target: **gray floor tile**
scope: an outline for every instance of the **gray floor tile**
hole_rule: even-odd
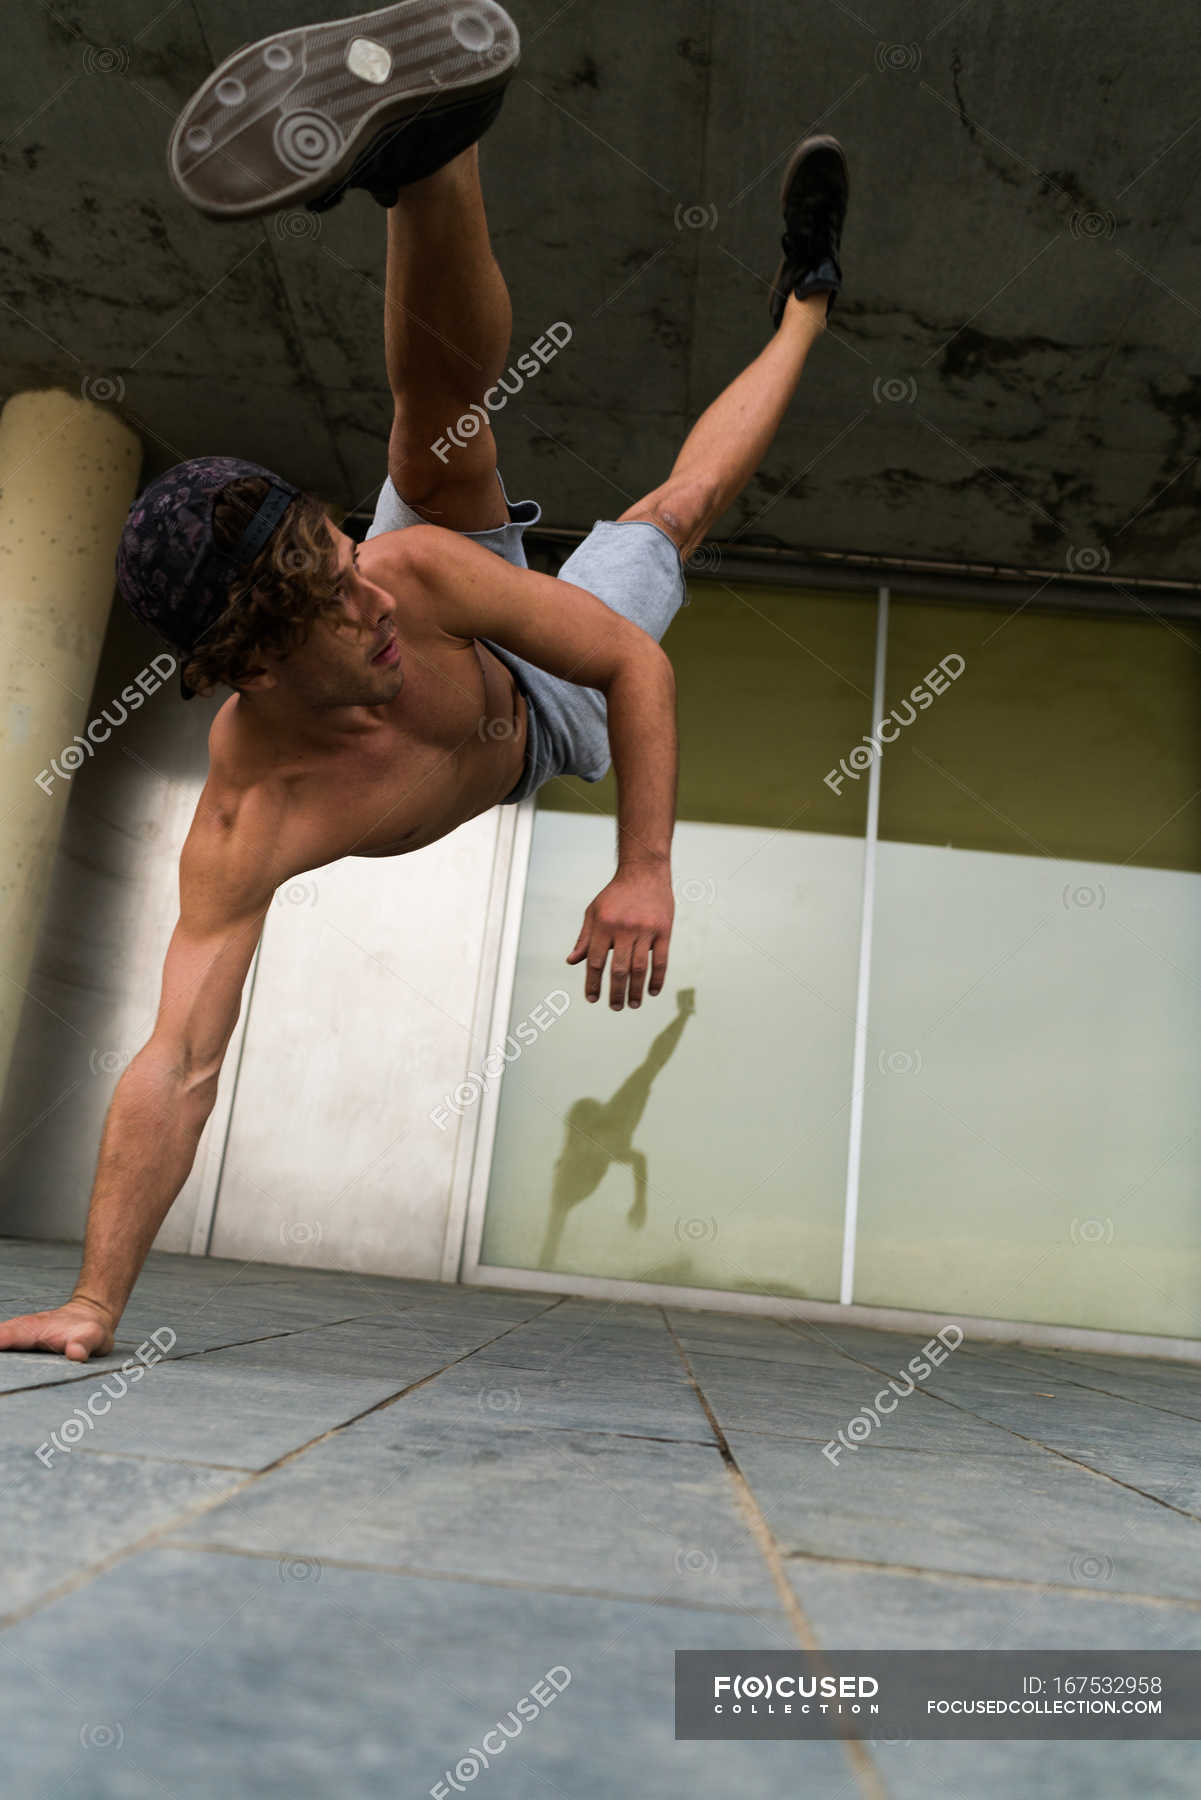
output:
[[[1060,1378],[1094,1390],[1178,1413],[1195,1420],[1201,1420],[1201,1367],[1163,1362],[1138,1362],[1130,1358],[1085,1358],[1064,1354],[1041,1357],[1030,1365],[1056,1372]]]
[[[896,1332],[824,1323],[806,1322],[797,1328],[815,1342],[843,1353],[869,1365],[894,1372],[911,1358],[919,1354],[934,1335],[933,1331]],[[956,1352],[951,1351],[948,1360],[953,1361]]]
[[[1131,1796],[1154,1796],[1154,1800],[1194,1800],[1201,1784],[1201,1756],[1192,1742],[1128,1743],[1113,1740],[1082,1743],[980,1741],[968,1743],[911,1741],[900,1745],[872,1745],[872,1754],[886,1785],[890,1800],[929,1800],[932,1794],[954,1796],[956,1800],[1066,1800],[1131,1800]]]
[[[461,1356],[474,1355],[492,1347],[497,1351],[516,1341],[518,1333],[503,1325],[498,1330],[495,1322],[477,1322],[433,1321],[408,1315],[394,1320],[381,1314],[323,1327],[321,1336],[339,1346],[341,1353],[360,1358],[363,1366],[384,1366],[390,1354],[435,1353],[450,1361]]]
[[[69,1263],[73,1260],[78,1263],[80,1248],[78,1244],[48,1240],[32,1239],[5,1235],[0,1237],[0,1259],[6,1264],[28,1264],[43,1268]]]
[[[1196,1523],[1047,1452],[988,1458],[867,1446],[830,1467],[817,1446],[730,1431],[731,1448],[780,1544],[787,1550],[908,1567],[1085,1586],[1103,1569],[1108,1591],[1201,1598],[1201,1559],[1195,1554]]]
[[[381,1345],[331,1328],[156,1364],[127,1387],[112,1375],[9,1397],[0,1411],[0,1444],[38,1446],[72,1409],[88,1410],[90,1394],[97,1391],[95,1423],[87,1427],[86,1449],[259,1469],[446,1365],[446,1355],[421,1342]]]
[[[472,1358],[479,1362],[499,1362],[510,1366],[561,1372],[576,1369],[614,1368],[628,1371],[632,1377],[678,1380],[685,1377],[686,1371],[680,1358],[671,1345],[648,1344],[635,1341],[624,1345],[572,1339],[561,1341],[544,1336],[532,1337],[525,1331],[519,1331],[480,1349]]]
[[[852,1360],[841,1358],[830,1361],[778,1362],[770,1358],[755,1359],[729,1354],[724,1346],[720,1348],[692,1348],[687,1357],[695,1372],[704,1371],[709,1381],[741,1386],[773,1396],[795,1391],[853,1396],[879,1390],[883,1378]]]
[[[1004,1429],[940,1402],[919,1389],[899,1394],[877,1375],[859,1365],[844,1363],[833,1369],[804,1365],[755,1364],[743,1359],[698,1354],[691,1359],[697,1381],[722,1428],[831,1442],[841,1432],[854,1448],[857,1432],[870,1431],[872,1443],[891,1447],[1002,1455],[1020,1454],[1029,1447]],[[880,1394],[893,1411],[879,1411],[874,1402]]]
[[[55,1456],[47,1468],[29,1448],[0,1448],[0,1613],[25,1605],[61,1581],[106,1558],[194,1506],[231,1489],[244,1477],[208,1469],[74,1451]]]
[[[116,1354],[103,1358],[95,1358],[84,1364],[69,1362],[63,1355],[4,1351],[0,1355],[0,1393],[8,1395],[27,1389],[63,1385],[87,1376],[89,1372],[119,1368],[125,1354]]]
[[[665,1325],[655,1326],[647,1321],[634,1328],[626,1328],[619,1314],[593,1318],[575,1316],[558,1307],[551,1312],[523,1323],[522,1330],[532,1338],[544,1338],[600,1345],[610,1344],[671,1347],[673,1338]]]
[[[787,1576],[820,1643],[832,1649],[1123,1649],[1201,1649],[1201,1608],[1134,1600],[1109,1592],[1099,1580],[1078,1592],[1003,1585],[947,1575],[899,1574],[848,1565],[834,1565],[801,1556],[787,1560]]]
[[[472,1358],[441,1376],[404,1402],[405,1419],[422,1422],[475,1423],[484,1415],[503,1414],[507,1421],[534,1429],[570,1429],[675,1438],[695,1442],[715,1442],[709,1423],[692,1387],[680,1371],[675,1378],[647,1378],[634,1368],[615,1367],[611,1359],[584,1365],[574,1361],[562,1369],[541,1370]]]
[[[1133,1441],[1125,1446],[1113,1442],[1085,1444],[1069,1451],[1074,1459],[1172,1507],[1201,1518],[1201,1466],[1195,1446],[1166,1447],[1158,1443]]]
[[[428,1318],[432,1323],[469,1324],[475,1329],[497,1331],[519,1327],[544,1316],[546,1310],[528,1306],[507,1306],[490,1298],[477,1301],[466,1288],[456,1290],[440,1287],[430,1296],[393,1295],[385,1291],[369,1292],[348,1292],[337,1296],[349,1317],[377,1317],[383,1320]],[[292,1304],[303,1303],[308,1297],[302,1292],[285,1296]]]
[[[13,1627],[0,1707],[13,1794],[38,1800],[163,1800],[164,1795],[424,1792],[552,1661],[572,1667],[573,1684],[510,1759],[486,1772],[490,1795],[595,1800],[619,1793],[776,1796],[796,1789],[851,1800],[849,1770],[835,1746],[674,1744],[671,1721],[671,1649],[699,1644],[789,1648],[791,1627],[744,1516],[676,1346],[682,1347],[785,1554],[789,1577],[822,1642],[834,1645],[1198,1646],[1201,1594],[1194,1524],[1168,1509],[1201,1504],[1192,1440],[1201,1411],[1201,1371],[1176,1364],[969,1340],[834,1468],[821,1452],[925,1343],[927,1335],[476,1288],[153,1252],[105,1364],[0,1355],[0,1411],[0,1488],[12,1595],[33,1600],[154,1530],[178,1547],[142,1551]],[[1196,1793],[1197,1745],[987,1743],[875,1745],[891,1800]],[[156,1325],[178,1332],[173,1351],[87,1432],[87,1445],[43,1468],[32,1451]],[[59,1303],[78,1271],[79,1245],[0,1244],[0,1312]],[[81,1742],[81,1726],[122,1724],[120,1747]],[[241,1473],[318,1439],[259,1480]],[[1194,1594],[1196,1611],[1130,1596]],[[539,1665],[514,1687],[514,1670],[533,1645]],[[69,1667],[62,1658],[63,1622],[79,1639]],[[383,1564],[386,1572],[337,1568],[338,1559]],[[132,1695],[128,1672],[145,1664],[146,1686]],[[201,1551],[209,1542],[262,1554]],[[1033,1435],[1065,1454],[1023,1445]]]
[[[613,1800],[614,1795],[688,1795],[691,1800],[776,1800],[798,1788],[833,1799],[851,1773],[837,1745],[676,1743],[673,1733],[675,1648],[792,1646],[783,1613],[756,1618],[324,1567],[318,1570],[241,1557],[156,1550],[141,1554],[22,1626],[5,1667],[5,1691],[13,1723],[4,1747],[9,1779],[36,1777],[40,1795],[75,1775],[61,1793],[111,1800],[167,1795],[192,1800],[233,1792],[298,1800],[426,1795],[553,1668],[562,1690],[466,1790],[498,1800]],[[107,1726],[112,1747],[81,1749],[81,1735]]]
[[[567,1297],[554,1309],[553,1318],[576,1324],[619,1325],[625,1330],[649,1331],[657,1335],[667,1330],[664,1309],[659,1306],[628,1302],[584,1301],[574,1297]]]
[[[656,1442],[566,1430],[541,1431],[505,1422],[503,1415],[473,1423],[412,1423],[402,1401],[361,1421],[262,1478],[230,1505],[206,1516],[189,1540],[323,1557],[377,1562],[388,1566],[650,1597],[660,1595],[704,1605],[775,1605],[775,1588],[736,1505],[732,1485],[717,1451],[687,1443]]]
[[[710,1332],[703,1325],[688,1329],[677,1328],[679,1340],[689,1358],[699,1355],[718,1356],[740,1361],[773,1362],[788,1365],[802,1364],[820,1368],[845,1369],[860,1366],[840,1351],[781,1329],[774,1335],[764,1334],[747,1337],[731,1332]]]
[[[322,1315],[295,1315],[286,1323],[249,1315],[238,1317],[228,1314],[219,1319],[195,1320],[182,1310],[146,1312],[139,1317],[131,1308],[122,1318],[112,1354],[91,1358],[85,1363],[73,1363],[60,1354],[0,1351],[0,1392],[11,1393],[21,1389],[74,1380],[121,1367],[164,1323],[175,1335],[175,1340],[166,1351],[164,1361],[232,1347],[286,1339],[288,1335],[302,1334],[324,1323]]]
[[[674,1329],[682,1334],[695,1330],[701,1330],[707,1334],[746,1338],[779,1335],[790,1328],[787,1323],[757,1313],[737,1314],[677,1307],[669,1304],[662,1309]]]
[[[938,1387],[972,1415],[1044,1444],[1173,1506],[1201,1515],[1201,1433],[1192,1419],[1089,1389],[1074,1387],[1057,1378],[1050,1387],[1041,1389],[978,1383],[970,1378]]]
[[[899,1576],[856,1568],[836,1568],[802,1559],[789,1562],[787,1572],[809,1622],[822,1644],[833,1649],[973,1649],[1158,1650],[1201,1649],[1201,1611],[1136,1603],[1103,1593],[1073,1595],[930,1576]],[[1201,1789],[1201,1743],[1138,1744],[1096,1740],[1082,1743],[926,1742],[871,1746],[891,1795],[904,1800],[928,1800],[932,1793],[1060,1800],[1060,1796],[1163,1794],[1184,1799]]]
[[[628,1332],[607,1318],[594,1320],[567,1316],[559,1308],[552,1315],[526,1323],[479,1354],[492,1360],[502,1359],[518,1366],[588,1365],[608,1360],[644,1370],[649,1374],[683,1376],[683,1365],[669,1332],[661,1323],[657,1329],[648,1321]]]

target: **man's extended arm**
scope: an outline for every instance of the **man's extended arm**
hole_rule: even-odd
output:
[[[618,873],[587,909],[581,934],[567,961],[587,960],[586,997],[598,999],[607,955],[613,951],[609,1003],[622,1006],[628,981],[630,1004],[639,1005],[651,955],[650,994],[662,990],[674,911],[670,874],[670,847],[674,826],[678,759],[674,675],[668,657],[649,634],[577,585],[514,566],[460,535],[430,526],[415,526],[407,533],[414,561],[442,629],[455,636],[490,638],[547,672],[606,694],[611,752],[618,789]]]
[[[669,855],[675,814],[678,765],[674,674],[669,660],[652,638],[645,638],[658,657],[636,652],[620,666],[605,689],[611,751],[618,792],[618,867],[616,875],[587,908],[579,937],[566,959],[569,965],[586,959],[586,999],[599,999],[607,956],[611,950],[610,1006],[620,1009],[628,987],[629,1005],[638,1007],[650,965],[649,994],[658,995],[664,983],[674,911]]]
[[[203,797],[180,860],[180,916],[165,958],[159,1011],[152,1035],[121,1076],[106,1118],[90,1203],[82,1267],[70,1300],[64,1306],[13,1319],[0,1326],[0,1349],[61,1351],[74,1361],[105,1353],[157,1231],[190,1172],[201,1133],[215,1100],[220,1068],[239,1013],[241,992],[273,890],[270,873],[260,868],[261,854],[244,828],[238,836],[211,821]]]

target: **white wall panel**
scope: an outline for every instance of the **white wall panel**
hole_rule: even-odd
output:
[[[469,1070],[480,977],[489,933],[489,904],[497,848],[508,843],[507,809],[495,809],[417,853],[394,859],[344,859],[294,881],[279,891],[265,925],[210,1246],[213,1254],[433,1279],[440,1275],[458,1154],[470,1155],[476,1121],[472,1110],[443,1119],[431,1116]]]

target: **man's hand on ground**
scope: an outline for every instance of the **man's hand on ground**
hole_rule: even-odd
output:
[[[623,1006],[627,991],[631,1007],[640,1005],[649,964],[653,963],[648,991],[652,996],[660,993],[666,974],[668,948],[675,911],[669,866],[663,862],[622,868],[587,908],[579,938],[566,960],[570,965],[587,958],[585,996],[590,1002],[599,999],[607,956],[613,954],[610,981],[610,1005],[617,1010]]]
[[[17,1317],[0,1324],[0,1350],[48,1351],[65,1354],[68,1359],[82,1361],[93,1355],[106,1355],[113,1349],[115,1321],[98,1305],[86,1300],[73,1300],[58,1308]]]

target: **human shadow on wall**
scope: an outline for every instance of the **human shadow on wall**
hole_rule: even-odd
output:
[[[641,1229],[646,1221],[647,1162],[645,1154],[633,1146],[632,1139],[644,1111],[653,1081],[675,1050],[687,1021],[695,1009],[695,989],[687,988],[677,991],[677,1015],[654,1039],[646,1057],[606,1102],[587,1096],[574,1102],[566,1114],[564,1144],[555,1165],[549,1216],[538,1264],[543,1270],[552,1267],[570,1212],[596,1190],[612,1163],[625,1165],[633,1169],[635,1196],[626,1217],[631,1229]]]

